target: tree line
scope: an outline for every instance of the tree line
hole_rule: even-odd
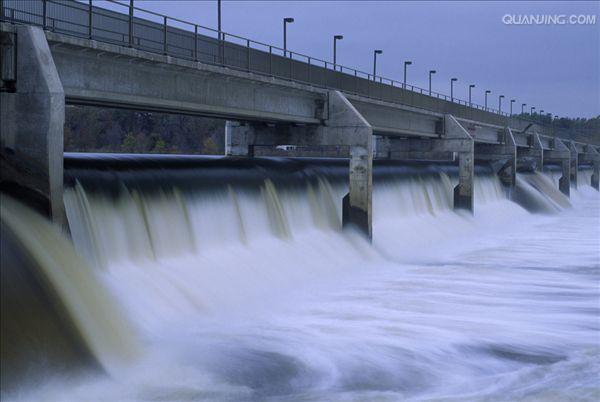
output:
[[[225,120],[212,118],[171,114],[91,107],[87,106],[67,106],[64,133],[65,151],[70,152],[154,153],[191,154],[224,154],[224,134]],[[518,116],[532,121],[556,128],[557,132],[579,141],[600,143],[600,116],[588,119],[584,118],[566,118],[552,119],[549,115],[531,114],[526,113]],[[563,134],[564,130],[570,130],[568,134]]]

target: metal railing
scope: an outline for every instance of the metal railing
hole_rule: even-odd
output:
[[[93,4],[91,0],[0,0],[0,19],[14,23],[37,25],[54,32],[105,42],[203,63],[212,64],[325,88],[331,88],[358,95],[385,101],[438,110],[449,110],[443,102],[466,107],[460,114],[467,117],[477,110],[505,117],[512,117],[508,113],[440,93],[404,83],[310,56],[175,18],[112,0],[103,0],[124,12],[113,11]],[[514,119],[522,122],[524,127],[529,120],[512,115]]]

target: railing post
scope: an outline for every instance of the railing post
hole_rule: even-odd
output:
[[[43,21],[42,25],[44,29],[46,29],[47,11],[47,0],[43,0],[42,3],[42,15]]]
[[[289,60],[289,68],[290,80],[294,79],[293,78],[293,53],[291,52],[289,52],[290,55]]]
[[[93,35],[93,13],[92,0],[89,0],[88,11],[88,38],[91,39],[92,39]]]
[[[198,25],[195,25],[194,38],[194,61],[198,62],[198,51],[197,46],[198,38]]]
[[[163,54],[167,56],[167,16],[164,16],[163,19]]]
[[[129,11],[129,47],[133,47],[134,42],[133,39],[133,24],[134,4],[134,0],[130,0]]]
[[[307,79],[308,83],[311,83],[311,59],[312,58],[308,57],[308,64],[307,69],[308,67]]]
[[[223,33],[219,32],[219,64],[224,66],[225,64],[225,55],[224,42],[227,36]]]
[[[251,40],[247,39],[247,55],[246,53],[247,70],[249,73],[250,69],[250,41]]]
[[[272,46],[269,46],[269,73],[272,77],[273,73],[273,61]]]

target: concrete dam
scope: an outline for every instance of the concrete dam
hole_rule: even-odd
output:
[[[28,2],[3,0],[0,36],[4,88],[1,94],[1,271],[2,277],[1,400],[315,400],[497,400],[594,399],[598,396],[600,251],[599,134],[583,138],[511,116],[364,77],[291,59],[271,52],[203,37],[199,30],[165,27],[79,2]],[[105,154],[63,152],[64,106],[72,104],[220,117],[225,127],[226,156]],[[107,19],[123,21],[119,36]]]

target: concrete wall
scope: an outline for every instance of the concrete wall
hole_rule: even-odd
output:
[[[43,31],[29,26],[18,26],[13,29],[17,36],[17,80],[15,93],[0,92],[0,141],[1,145],[0,154],[1,167],[0,180],[3,190],[20,192],[26,198],[47,203],[45,208],[59,224],[64,222],[64,211],[62,199],[63,159],[64,92]]]

